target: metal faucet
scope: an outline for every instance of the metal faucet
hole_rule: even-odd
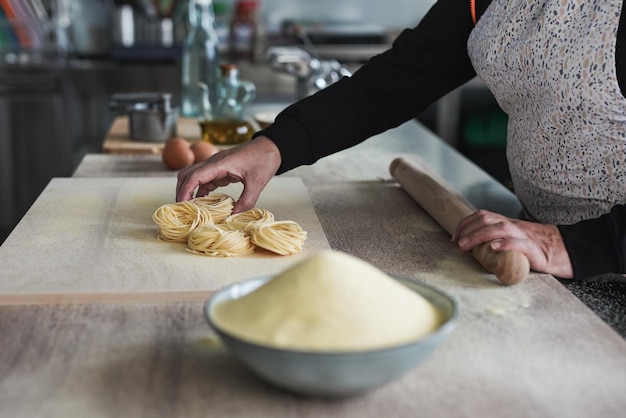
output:
[[[269,47],[266,53],[266,58],[272,69],[296,76],[296,93],[298,99],[306,97],[340,80],[341,78],[352,75],[348,69],[336,60],[322,60],[318,58],[298,47]]]

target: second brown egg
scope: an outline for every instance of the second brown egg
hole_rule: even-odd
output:
[[[194,155],[194,163],[202,162],[211,156],[219,152],[219,148],[212,144],[207,142],[202,141],[198,141],[191,145],[191,149]]]

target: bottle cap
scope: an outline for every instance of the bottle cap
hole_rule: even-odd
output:
[[[258,7],[258,2],[255,0],[240,0],[237,4],[237,12],[240,13],[250,13],[255,12]]]
[[[221,64],[220,65],[220,69],[223,76],[226,76],[232,72],[232,71],[237,69],[236,65],[234,64],[227,63],[223,63]]]

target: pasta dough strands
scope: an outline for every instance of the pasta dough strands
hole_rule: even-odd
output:
[[[265,223],[274,221],[274,215],[270,212],[264,209],[258,208],[254,208],[247,211],[231,215],[224,220],[226,224],[249,233],[251,233],[255,227]]]
[[[191,202],[179,202],[177,203],[163,205],[154,212],[152,219],[159,227],[159,238],[165,241],[172,242],[183,243],[187,242],[189,233],[199,226],[205,225],[213,223],[213,219],[211,213],[206,209],[202,208]]]
[[[300,225],[292,221],[276,221],[262,224],[254,229],[252,235],[252,242],[257,246],[281,255],[288,255],[300,252],[306,239],[307,233],[302,229]]]
[[[222,193],[213,193],[206,196],[193,199],[192,202],[201,207],[207,208],[211,213],[215,224],[223,223],[226,218],[231,215],[234,204],[234,199],[229,195]]]
[[[188,241],[189,251],[198,254],[225,257],[238,256],[250,254],[254,252],[254,245],[251,241],[250,236],[241,230],[234,229],[226,225],[208,225],[196,228],[189,236]]]

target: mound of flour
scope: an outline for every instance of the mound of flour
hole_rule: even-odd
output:
[[[222,330],[246,340],[273,347],[315,351],[367,350],[392,346],[413,341],[433,332],[441,322],[441,314],[429,301],[363,260],[333,250],[324,250],[285,270],[268,282],[246,296],[216,305],[214,312],[215,322]]]

